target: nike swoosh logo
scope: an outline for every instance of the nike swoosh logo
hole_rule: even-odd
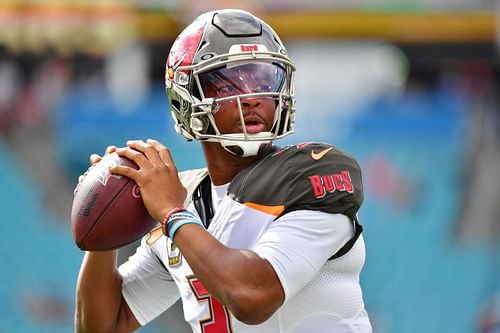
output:
[[[329,152],[334,148],[332,147],[325,149],[318,153],[315,153],[313,149],[311,152],[311,156],[313,160],[320,160],[322,158]]]

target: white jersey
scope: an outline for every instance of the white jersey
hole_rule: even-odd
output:
[[[355,224],[352,217],[337,208],[333,211],[306,206],[286,212],[287,205],[277,205],[264,198],[264,202],[242,199],[242,184],[247,183],[249,173],[255,174],[255,169],[224,187],[212,187],[212,200],[215,213],[207,231],[227,247],[252,250],[271,263],[285,292],[285,302],[267,321],[258,325],[247,325],[239,321],[220,303],[210,295],[193,273],[187,262],[171,240],[165,237],[158,228],[144,238],[136,254],[118,268],[122,278],[122,292],[131,310],[141,325],[148,323],[167,309],[181,296],[185,319],[196,333],[304,333],[371,332],[371,327],[363,302],[359,279],[359,275],[365,259],[365,250],[362,236],[354,239]],[[181,178],[191,194],[193,186],[187,179],[196,179],[196,185],[204,171],[183,173]],[[337,258],[332,258],[350,239],[354,240],[346,253]],[[191,212],[198,214],[192,201],[186,206]],[[309,180],[313,195],[315,184]],[[350,187],[346,179],[345,188]]]

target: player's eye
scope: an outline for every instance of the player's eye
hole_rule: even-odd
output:
[[[239,92],[237,88],[232,85],[228,84],[227,85],[221,86],[217,88],[217,96],[222,97],[226,97],[235,95]]]
[[[261,92],[271,92],[272,90],[272,86],[265,84],[260,84],[255,87],[255,91],[256,93]]]

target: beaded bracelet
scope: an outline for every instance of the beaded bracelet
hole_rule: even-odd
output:
[[[176,207],[169,211],[161,222],[162,228],[162,233],[166,236],[168,236],[167,226],[168,222],[173,214],[174,214],[187,211],[187,209],[183,207]]]

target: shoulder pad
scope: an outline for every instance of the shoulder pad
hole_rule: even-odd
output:
[[[321,143],[305,143],[282,148],[258,161],[253,165],[243,170],[233,179],[228,190],[229,194],[234,200],[253,207],[274,207],[273,212],[280,212],[279,215],[285,212],[302,209],[313,210],[319,210],[334,213],[343,213],[353,218],[363,201],[363,194],[361,172],[359,165],[353,158],[332,145]]]

